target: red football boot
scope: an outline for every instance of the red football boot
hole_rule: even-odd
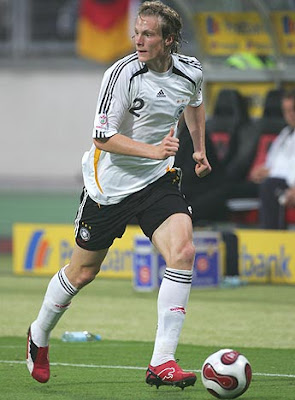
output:
[[[33,341],[31,336],[31,332],[30,327],[28,331],[27,342],[27,354],[26,358],[27,364],[28,369],[32,377],[36,380],[41,383],[45,383],[49,380],[50,376],[50,369],[48,356],[48,352],[49,346],[43,347],[38,347]]]
[[[192,372],[184,372],[180,367],[173,359],[169,361],[156,367],[149,366],[146,373],[146,383],[152,385],[156,385],[157,388],[162,385],[170,385],[179,387],[183,389],[188,386],[194,385],[196,381],[196,375]]]

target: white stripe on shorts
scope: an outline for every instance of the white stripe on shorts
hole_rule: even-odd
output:
[[[82,214],[86,201],[88,197],[88,193],[86,188],[84,188],[84,195],[81,203],[80,204],[77,215],[75,221],[75,237],[77,237],[79,228],[79,224]]]

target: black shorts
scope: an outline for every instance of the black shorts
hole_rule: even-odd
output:
[[[81,195],[80,206],[75,221],[75,236],[77,245],[84,249],[94,251],[109,248],[112,244],[115,238],[120,238],[124,234],[127,224],[136,217],[141,228],[147,237],[151,238],[155,230],[170,216],[177,213],[183,213],[191,216],[190,208],[179,190],[179,171],[173,169],[159,179],[140,191],[130,195],[117,204],[111,205],[99,205],[90,198],[85,187]]]

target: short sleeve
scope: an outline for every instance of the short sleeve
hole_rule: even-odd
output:
[[[203,78],[201,74],[201,77],[197,80],[196,84],[195,93],[192,97],[189,103],[190,106],[196,107],[200,106],[203,101],[202,90],[202,86]]]
[[[128,84],[129,80],[126,73],[126,69],[121,70],[115,65],[106,71],[103,78],[98,98],[95,117],[92,138],[107,138],[116,134],[126,111],[129,107]]]

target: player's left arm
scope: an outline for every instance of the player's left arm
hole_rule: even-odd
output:
[[[192,156],[196,163],[195,170],[197,176],[201,178],[204,177],[210,173],[212,169],[208,160],[206,156],[205,139],[205,108],[202,102],[198,107],[194,107],[189,105],[184,109],[184,115],[185,121],[193,141],[194,152]]]

